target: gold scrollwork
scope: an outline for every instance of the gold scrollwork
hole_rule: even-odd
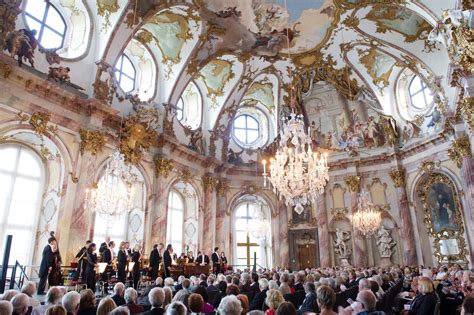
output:
[[[448,156],[451,160],[455,162],[458,167],[461,168],[463,159],[466,157],[472,157],[470,142],[468,135],[463,135],[457,139],[453,140],[451,147],[448,150]]]
[[[217,195],[222,197],[226,195],[226,194],[229,190],[229,185],[227,181],[225,180],[219,180],[216,190],[217,190]]]
[[[350,175],[345,178],[345,182],[347,186],[348,186],[351,192],[359,192],[360,188],[360,184],[361,180],[360,176],[354,175]]]
[[[206,174],[201,178],[202,180],[202,184],[205,192],[206,191],[213,192],[218,182],[216,177],[215,177],[210,174]]]
[[[181,169],[180,173],[179,171],[179,177],[178,175],[179,180],[180,180],[186,183],[190,183],[194,177],[194,176],[189,169],[185,167],[186,168]]]
[[[429,174],[433,173],[433,172],[437,166],[438,168],[440,164],[440,162],[436,162],[429,160],[424,160],[426,161],[422,161],[419,167],[420,172],[426,173]]]
[[[80,146],[80,150],[81,154],[84,154],[84,151],[90,151],[94,155],[101,152],[107,140],[105,133],[99,131],[95,131],[87,129],[81,128],[79,132],[81,140]]]
[[[446,175],[438,173],[431,173],[426,180],[419,192],[420,197],[424,208],[425,222],[427,225],[428,233],[434,238],[434,254],[437,258],[439,263],[450,262],[465,262],[467,252],[465,246],[465,241],[463,236],[464,230],[464,226],[461,213],[461,205],[456,188],[452,181]],[[456,242],[458,253],[453,253],[443,254],[441,248],[441,242]],[[442,220],[440,211],[441,207],[446,209],[445,219]],[[440,204],[439,199],[440,195],[444,204]],[[451,209],[451,203],[454,209]],[[450,221],[447,224],[446,220]]]
[[[166,179],[174,167],[174,163],[173,160],[161,157],[155,159],[154,162],[156,176],[162,176]]]
[[[106,33],[108,27],[111,26],[110,19],[111,14],[116,13],[120,8],[119,3],[118,5],[118,0],[98,0],[96,1],[97,7],[97,14],[104,18],[104,22],[103,23],[102,28]]]
[[[23,111],[21,111],[15,115],[19,118],[20,122],[21,123],[25,122],[29,120],[29,118],[28,114],[23,113]]]
[[[153,143],[156,138],[156,132],[147,127],[145,123],[141,121],[139,116],[129,116],[125,121],[124,126],[122,132],[122,136],[120,140],[120,148],[125,157],[125,161],[128,163],[137,164],[141,158],[144,151],[148,150]]]
[[[400,169],[393,169],[389,171],[389,175],[393,182],[395,187],[397,188],[402,187],[404,187],[406,183],[406,170],[402,168]]]
[[[342,208],[340,208],[330,209],[331,216],[332,214],[334,218],[334,220],[343,220],[347,218],[348,210],[348,208],[346,207]]]
[[[462,116],[463,118],[469,126],[472,132],[473,129],[474,131],[474,97],[462,97],[458,103],[458,107],[457,109]]]
[[[56,134],[56,133],[58,129],[56,126],[48,126],[51,117],[51,113],[37,112],[35,112],[30,118],[29,123],[33,128],[36,134],[40,136],[44,135],[46,132],[50,132],[54,134]]]

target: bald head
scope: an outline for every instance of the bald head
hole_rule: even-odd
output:
[[[376,298],[373,292],[369,290],[363,290],[358,293],[357,297],[357,301],[361,302],[363,305],[365,310],[371,312],[371,311],[375,311],[376,302]]]
[[[26,294],[22,293],[18,293],[11,301],[11,305],[12,303],[14,313],[18,315],[22,315],[27,313],[28,309],[28,306],[29,298]]]
[[[0,314],[3,315],[12,315],[13,311],[13,307],[11,303],[8,301],[0,301]]]

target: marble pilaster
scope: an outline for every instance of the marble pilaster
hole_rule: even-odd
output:
[[[318,197],[317,202],[316,216],[318,228],[319,250],[320,263],[321,267],[327,267],[331,266],[331,262],[330,251],[326,249],[332,248],[331,247],[329,236],[328,219],[325,197],[325,193],[324,193]]]
[[[353,248],[354,265],[357,267],[366,267],[368,263],[366,245],[366,240],[357,229],[353,228],[352,230]],[[355,214],[357,211],[358,199],[358,195],[360,188],[360,177],[355,175],[351,175],[346,177],[346,183],[350,189],[351,197],[351,214]]]
[[[168,191],[166,190],[167,180],[163,176],[159,176],[155,183],[155,187],[154,194],[155,192],[154,203],[154,208],[151,212],[150,216],[152,219],[151,242],[156,243],[162,243],[166,245],[166,237],[168,205]]]
[[[279,264],[277,265],[287,268],[290,266],[289,253],[288,225],[288,214],[287,207],[283,200],[279,200],[278,203],[279,230],[278,240],[280,244],[273,244],[273,248],[277,249],[273,252],[279,252]]]
[[[202,250],[210,255],[213,251],[215,234],[215,205],[213,205],[215,195],[214,190],[216,183],[216,179],[209,174],[203,175],[202,181],[204,193],[203,219],[203,237]]]
[[[226,214],[227,208],[227,202],[226,191],[220,191],[219,186],[216,197],[216,233],[215,246],[220,248],[220,251],[222,251],[229,255],[231,248],[229,243],[230,223],[230,217]]]

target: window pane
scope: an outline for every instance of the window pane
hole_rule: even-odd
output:
[[[134,81],[127,77],[123,75],[122,75],[120,83],[120,85],[124,92],[127,93],[133,91],[134,87]]]
[[[432,91],[428,88],[427,87],[424,91],[426,99],[427,105],[431,105],[433,102],[433,95]]]
[[[41,28],[41,24],[35,20],[29,17],[30,16],[25,16],[27,25],[30,30],[35,30],[37,31],[37,35],[36,35],[37,37]]]
[[[242,205],[244,206],[240,206],[236,211],[236,216],[239,217],[243,217],[247,216],[247,212],[246,205]]]
[[[247,256],[247,249],[246,247],[238,246],[237,249],[237,258],[246,258]]]
[[[236,220],[235,227],[236,225],[236,230],[241,231],[246,231],[247,229],[247,219],[239,219],[241,218],[237,219]]]
[[[135,70],[131,62],[128,58],[124,56],[123,59],[123,63],[122,67],[121,72],[132,78],[136,77],[135,76]]]
[[[259,137],[259,133],[258,131],[248,130],[247,133],[247,144],[250,144],[255,142]]]
[[[235,136],[240,142],[245,143],[246,143],[246,131],[241,129],[234,129],[234,134]]]
[[[240,231],[236,231],[236,242],[239,243],[246,243],[247,241],[247,232]]]
[[[33,0],[28,0],[26,5],[25,12],[26,12],[31,15],[42,21],[46,7],[46,3],[45,1]]]
[[[49,28],[44,28],[44,29],[41,40],[41,44],[43,47],[48,49],[53,48],[58,48],[62,46],[62,41],[63,37],[50,30]]]
[[[29,151],[24,150],[22,149],[20,153],[20,156],[18,168],[18,173],[20,174],[29,176],[34,177],[40,177],[41,175],[41,165],[37,158]]]
[[[254,129],[258,129],[258,123],[253,117],[249,116],[247,116],[247,128]]]
[[[176,113],[176,117],[178,120],[179,121],[183,120],[183,111],[181,110],[177,110]]]
[[[21,201],[25,201],[35,203],[38,201],[40,184],[39,184],[38,180],[21,178],[22,177],[18,177],[15,182],[15,186],[13,191],[12,198],[14,200]]]
[[[421,81],[419,77],[417,76],[415,76],[412,81],[409,88],[410,90],[410,94],[412,95],[414,94],[422,89]]]
[[[237,128],[241,128],[245,129],[246,125],[245,127],[245,116],[243,115],[238,117],[234,120],[234,127]]]
[[[49,9],[47,15],[46,21],[46,25],[50,27],[56,31],[62,34],[65,32],[65,25],[59,13],[53,6],[49,6]]]
[[[12,245],[10,255],[9,264],[14,264],[17,259],[21,264],[27,264],[29,261],[29,259],[32,255],[31,250],[32,239],[33,235],[32,230],[23,229],[15,228],[7,228],[5,235],[13,235],[12,241]]]
[[[18,153],[18,149],[13,147],[5,147],[0,150],[0,157],[1,161],[0,166],[0,170],[8,171],[9,172],[13,172],[14,170],[17,157]],[[0,185],[0,187],[8,187],[6,186]]]
[[[247,259],[237,259],[237,264],[240,265],[247,266]]]
[[[35,215],[33,215],[37,210],[37,205],[36,203],[14,200],[12,200],[9,213],[8,219],[8,225],[13,226],[23,226],[27,228],[33,228]]]
[[[420,108],[424,108],[426,105],[425,100],[423,94],[424,93],[419,93],[414,96],[412,96],[412,105],[415,107]]]

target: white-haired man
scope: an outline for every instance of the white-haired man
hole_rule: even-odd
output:
[[[125,287],[123,283],[121,282],[117,282],[114,287],[114,295],[111,297],[114,301],[117,306],[121,306],[127,303],[125,301],[124,296]]]
[[[124,297],[126,302],[125,306],[127,306],[130,312],[130,314],[137,314],[142,313],[144,312],[144,308],[142,306],[138,305],[137,306],[137,302],[138,294],[136,290],[132,288],[127,288],[125,291]]]
[[[58,287],[50,287],[46,295],[45,305],[40,305],[32,310],[32,315],[44,315],[47,309],[54,305],[56,305],[61,304],[61,300],[63,296],[63,291]]]
[[[34,308],[40,305],[40,303],[37,299],[33,298],[34,293],[35,295],[36,289],[36,283],[32,281],[26,281],[23,285],[21,289],[21,293],[28,295],[29,299],[29,306]]]
[[[65,308],[68,315],[77,315],[77,314],[79,310],[80,299],[80,295],[77,291],[72,291],[65,294],[62,299],[62,306]]]
[[[165,293],[163,289],[158,287],[152,289],[148,295],[148,299],[149,299],[151,306],[151,310],[147,312],[143,313],[143,315],[163,315],[165,311],[163,307],[163,303],[165,298]]]
[[[258,280],[260,292],[255,295],[250,304],[249,309],[250,310],[263,310],[263,308],[265,301],[269,285],[269,281],[265,278],[262,278]]]
[[[29,306],[28,305],[29,301],[29,297],[25,294],[24,293],[20,293],[15,296],[11,301],[11,303],[13,307],[13,313],[17,315],[26,315],[28,311]]]
[[[218,308],[217,313],[221,315],[240,315],[242,312],[242,308],[241,303],[239,299],[233,295],[229,295],[229,296],[224,297],[221,301]]]
[[[13,311],[13,307],[11,303],[8,301],[0,301],[0,314],[5,315],[12,315]]]

